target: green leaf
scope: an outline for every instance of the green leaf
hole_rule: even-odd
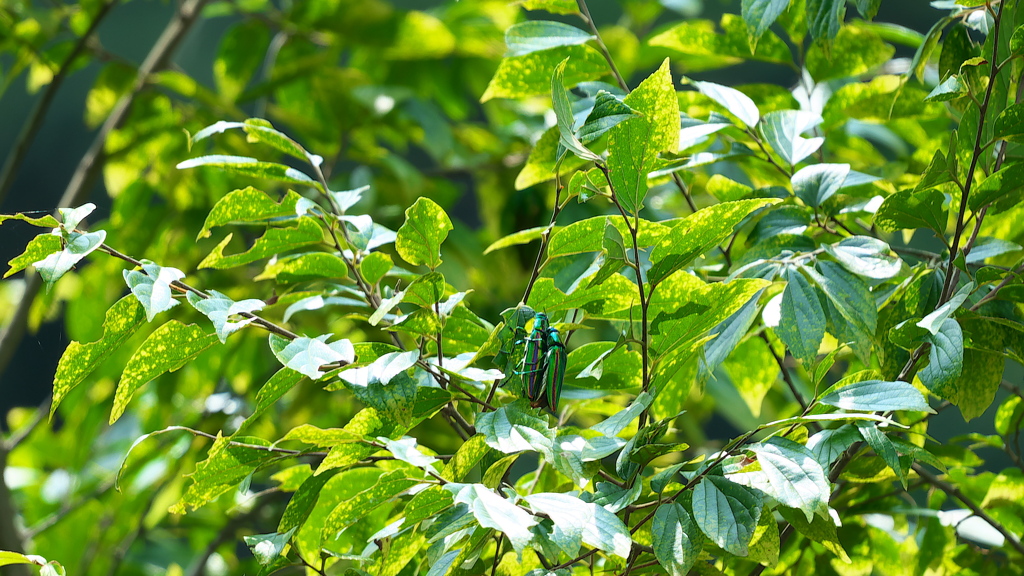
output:
[[[608,226],[614,226],[622,238],[629,236],[628,229],[620,216],[600,216],[579,220],[556,230],[552,235],[548,245],[547,256],[549,262],[556,257],[603,250]],[[672,230],[669,226],[641,219],[639,225],[637,241],[638,247],[642,249],[657,243]]]
[[[949,318],[966,302],[970,295],[974,290],[975,286],[973,282],[969,282],[961,288],[947,301],[930,313],[917,323],[918,326],[927,330],[933,335],[938,334],[944,326],[945,321]]]
[[[779,436],[775,436],[761,443],[751,446],[750,450],[756,454],[762,470],[767,477],[768,494],[781,504],[801,510],[809,522],[816,515],[828,517],[828,502],[831,491],[827,478],[827,474],[809,449],[789,439]]]
[[[284,533],[274,533],[243,536],[243,540],[250,549],[259,564],[265,566],[270,564],[283,555],[284,550],[295,530],[294,528]]]
[[[503,58],[481,98],[482,103],[494,98],[517,98],[549,92],[551,72],[560,61],[570,59],[564,71],[564,85],[571,87],[581,82],[600,78],[608,73],[607,64],[600,52],[588,45],[564,46],[523,55]]]
[[[700,357],[698,376],[698,381],[702,383],[707,381],[722,362],[729,356],[744,337],[756,318],[759,307],[758,302],[763,291],[758,291],[739,309],[712,329],[709,335],[714,336],[713,340],[704,345],[703,353]]]
[[[405,212],[406,220],[397,233],[396,250],[405,261],[413,265],[426,265],[433,271],[441,262],[440,247],[453,227],[450,219],[441,207],[428,198],[421,197]]]
[[[564,60],[554,68],[551,79],[551,97],[559,131],[559,149],[564,148],[583,160],[599,162],[603,159],[585,147],[576,136],[573,128],[574,120],[571,102],[563,82],[564,71],[568,60]]]
[[[798,533],[815,542],[821,543],[824,547],[846,563],[851,563],[850,559],[839,540],[835,523],[832,519],[820,516],[815,516],[809,521],[800,511],[785,507],[780,507],[776,509],[782,516]]]
[[[45,228],[56,228],[60,226],[60,223],[52,216],[48,214],[37,218],[35,218],[28,216],[24,213],[17,213],[15,214],[0,214],[0,224],[8,220],[18,220],[26,222],[34,226]]]
[[[334,538],[337,533],[355,523],[378,507],[391,500],[422,482],[413,478],[408,478],[403,470],[394,470],[380,476],[374,485],[339,503],[331,512],[324,523],[322,529],[322,539],[327,540]]]
[[[70,232],[62,233],[64,246],[61,251],[50,254],[41,260],[31,264],[37,269],[47,286],[47,290],[51,289],[54,283],[86,256],[101,246],[106,237],[106,232],[102,230],[90,233]]]
[[[552,453],[552,445],[555,435],[545,420],[525,411],[530,409],[524,400],[504,406],[495,411],[483,413],[478,416],[476,424],[477,432],[484,435],[489,446],[508,455],[524,451],[536,451],[549,457]]]
[[[931,344],[928,352],[929,364],[918,371],[918,376],[927,389],[941,398],[948,399],[954,396],[957,392],[955,385],[960,378],[963,371],[964,346],[962,329],[954,318],[947,318],[941,322],[938,330],[933,334],[926,335],[925,340]]]
[[[404,508],[403,512],[406,524],[410,526],[436,516],[453,504],[452,494],[439,486],[431,486],[415,495]]]
[[[485,255],[491,252],[512,246],[530,243],[543,237],[545,233],[549,228],[548,226],[539,226],[533,228],[525,229],[503,237],[488,246],[483,253]]]
[[[846,0],[806,0],[806,12],[808,23],[808,28],[814,40],[830,40],[836,37],[844,20]]]
[[[276,280],[278,284],[290,284],[323,280],[342,280],[348,278],[348,268],[345,260],[336,255],[325,252],[309,252],[309,253],[286,256],[267,263],[262,273],[254,278],[254,281],[270,279]]]
[[[186,169],[203,166],[215,167],[228,172],[257,178],[318,187],[318,183],[308,175],[300,171],[282,164],[267,162],[262,162],[255,158],[229,155],[207,155],[183,161],[175,166],[179,169]]]
[[[672,228],[658,243],[653,249],[650,259],[653,264],[648,273],[648,281],[652,284],[658,284],[670,275],[688,265],[697,257],[705,253],[721,242],[734,232],[735,227],[753,212],[765,206],[780,202],[780,199],[751,199],[717,204],[696,212]]]
[[[62,400],[76,387],[84,381],[99,365],[107,357],[116,350],[142,326],[145,317],[144,310],[135,297],[125,296],[113,304],[105,313],[102,336],[97,341],[83,344],[73,340],[65,350],[59,362],[54,376],[53,395],[50,411],[51,418]]]
[[[804,167],[793,175],[791,181],[795,195],[807,205],[816,208],[820,206],[842,188],[850,172],[850,164],[828,164],[822,163]]]
[[[877,311],[873,297],[864,282],[837,264],[820,260],[817,265],[820,272],[805,266],[803,268],[823,291],[844,319],[860,331],[869,335],[874,335],[877,323]]]
[[[545,513],[553,520],[555,527],[554,538],[556,533],[574,542],[580,537],[584,543],[624,559],[629,557],[632,545],[632,541],[629,531],[619,518],[603,507],[593,503],[585,502],[572,495],[556,493],[537,493],[525,497],[531,508],[538,513]]]
[[[825,314],[819,300],[818,294],[799,271],[791,269],[786,272],[787,284],[782,296],[780,321],[775,331],[795,357],[806,364],[812,362],[816,356],[825,332],[826,324]]]
[[[852,236],[834,244],[824,246],[825,250],[840,262],[847,270],[864,277],[881,280],[891,278],[897,275],[902,268],[902,262],[897,256],[889,254],[889,246],[883,241],[867,236]]]
[[[922,394],[911,384],[900,381],[869,380],[845,385],[839,388],[832,388],[818,399],[819,403],[840,408],[846,410],[882,412],[901,410],[910,410],[928,412],[933,412]]]
[[[189,476],[191,483],[179,501],[169,509],[172,513],[183,514],[198,508],[237,486],[264,464],[277,456],[267,449],[258,449],[250,446],[260,446],[269,447],[270,443],[259,438],[249,437],[236,437],[232,439],[218,435],[208,453],[207,458],[196,465],[196,470]],[[231,442],[241,442],[248,446],[235,445]]]
[[[873,71],[888,61],[895,54],[895,48],[883,41],[879,36],[869,29],[855,24],[847,24],[838,31],[827,50],[822,44],[815,43],[807,52],[806,68],[815,81],[820,82],[834,79],[854,77]],[[838,5],[842,8],[843,2],[839,0]],[[814,33],[815,38],[821,37]]]
[[[520,190],[554,179],[556,175],[555,169],[557,164],[558,175],[564,176],[573,172],[584,165],[586,161],[575,156],[565,157],[559,165],[557,161],[557,154],[560,136],[558,126],[554,126],[543,133],[535,145],[515,182],[515,189]]]
[[[761,36],[789,6],[790,0],[742,0],[741,7],[743,18],[752,31],[752,36],[755,40],[761,37]],[[680,573],[686,573],[685,569]],[[665,565],[664,561],[661,562]]]
[[[273,219],[282,218],[296,215],[296,205],[303,198],[293,191],[289,190],[280,202],[276,202],[265,193],[252,187],[248,187],[230,192],[218,200],[210,211],[197,237],[199,239],[210,236],[210,230],[214,227],[234,223],[268,222]]]
[[[751,234],[751,238],[767,239],[780,235],[801,235],[810,224],[813,211],[804,206],[784,205],[769,212],[759,220]]]
[[[611,342],[592,342],[579,347],[569,352],[566,368],[567,381],[580,388],[596,390],[637,390],[642,384],[642,358],[639,352],[630,350],[624,347],[617,347]]]
[[[229,102],[235,102],[263,63],[263,58],[270,41],[270,30],[255,20],[245,20],[233,25],[226,31],[221,39],[216,58],[213,65],[214,79],[218,92]]]
[[[956,99],[967,95],[968,91],[968,87],[958,75],[954,74],[944,80],[931,91],[926,98],[926,101],[935,102],[944,102]]]
[[[946,197],[936,189],[928,189],[921,191],[904,190],[888,196],[875,214],[875,224],[884,231],[891,232],[904,229],[923,228],[928,228],[940,234],[944,234],[946,226],[947,216],[943,206]]]
[[[288,368],[281,368],[262,386],[256,396],[255,403],[255,408],[252,414],[244,420],[237,430],[236,434],[240,433],[249,427],[271,408],[284,394],[290,390],[302,380],[303,375]]]
[[[327,372],[322,370],[322,366],[335,363],[349,364],[355,360],[354,349],[351,342],[347,339],[338,340],[329,344],[326,342],[332,334],[321,335],[315,338],[301,337],[289,341],[271,334],[271,347],[278,360],[285,366],[302,374],[315,381],[323,377]]]
[[[543,10],[555,14],[575,14],[579,13],[578,3],[573,0],[522,0],[521,4],[524,9],[529,10]]]
[[[951,387],[953,391],[948,397],[949,401],[959,408],[965,421],[969,421],[984,414],[993,401],[1002,381],[1006,360],[999,354],[983,350],[968,348],[964,350],[962,374]]]
[[[243,129],[247,135],[250,142],[257,142],[266,144],[282,152],[318,167],[324,161],[321,157],[309,153],[298,143],[283,133],[275,129],[269,121],[258,118],[252,118],[241,122],[232,122],[220,121],[196,133],[192,138],[193,143],[206,138],[214,134],[222,133],[229,129]]]
[[[766,113],[759,126],[759,130],[772,149],[790,165],[794,166],[818,150],[824,142],[824,138],[818,137],[805,138],[800,135],[812,129],[822,122],[821,117],[810,112],[793,110],[785,110]]]
[[[972,211],[976,211],[985,206],[993,204],[1009,195],[1017,193],[1024,187],[1024,163],[1012,163],[985,178],[971,193],[968,204]],[[1004,211],[990,209],[988,213],[996,213]]]
[[[859,421],[855,423],[864,440],[896,475],[905,486],[907,472],[900,460],[899,454],[893,444],[885,434],[879,429],[877,424],[866,421]]]
[[[659,506],[653,518],[651,529],[654,553],[663,568],[672,576],[685,576],[694,565],[701,552],[705,537],[684,507],[678,503],[670,502]]]
[[[449,484],[445,486],[454,493],[454,502],[466,504],[479,524],[484,527],[498,530],[504,533],[517,552],[521,554],[529,544],[533,537],[530,528],[538,523],[535,517],[481,484],[473,484],[457,485]]]
[[[384,277],[393,267],[393,262],[390,256],[382,252],[372,252],[363,258],[360,264],[360,273],[365,281],[371,286],[375,285],[381,281]]]
[[[6,551],[0,551],[0,566],[3,566],[17,564],[33,564],[41,566],[46,565],[46,559],[37,555],[26,555],[14,552]]]
[[[770,31],[763,34],[755,45],[751,45],[748,24],[740,17],[733,14],[724,14],[720,21],[721,34],[717,31],[714,23],[708,20],[687,20],[652,37],[647,42],[652,46],[664,47],[679,53],[679,60],[685,63],[688,70],[697,71],[719,68],[740,63],[744,59],[792,66],[793,58],[788,46],[776,35]]]
[[[505,57],[518,56],[557,47],[583,44],[595,38],[591,34],[573,26],[559,22],[540,20],[528,20],[514,24],[505,31],[505,42],[508,49]]]
[[[1024,52],[1024,26],[1018,25],[1011,37],[1009,43],[1011,54],[1018,55]]]
[[[616,125],[637,115],[635,111],[614,95],[604,90],[600,90],[596,95],[594,106],[577,133],[580,140],[584,145],[597,140]],[[580,201],[586,201],[582,197]],[[603,177],[599,180],[604,182]]]
[[[52,234],[39,234],[30,241],[22,254],[9,261],[9,269],[2,278],[6,278],[26,268],[36,262],[41,261],[53,254],[60,252],[63,248],[63,244],[60,237]]]
[[[1020,142],[1022,134],[1024,136],[1024,102],[1020,102],[1012,105],[1003,110],[996,119],[993,138],[998,139],[1005,139],[1014,142]]]
[[[745,127],[754,127],[760,119],[760,112],[752,99],[738,90],[730,87],[710,82],[702,82],[683,77],[684,82],[692,85],[701,93],[715,101],[731,114],[740,120]]]
[[[158,313],[165,311],[179,304],[178,300],[172,298],[171,284],[185,277],[184,273],[177,269],[169,267],[162,267],[148,260],[142,260],[143,271],[131,270],[122,271],[123,276],[129,288],[146,310],[147,321],[151,322]]]
[[[695,522],[716,545],[730,553],[739,556],[746,556],[762,510],[762,499],[759,492],[733,482],[722,476],[707,475],[694,488],[692,504]]]
[[[223,241],[214,248],[209,255],[199,263],[198,268],[205,268],[226,269],[250,263],[282,253],[300,247],[321,243],[323,239],[323,230],[317,221],[309,217],[300,217],[296,222],[296,227],[277,227],[269,228],[264,235],[259,238],[250,249],[241,253],[226,256],[222,253],[234,235],[229,233]]]
[[[118,384],[109,423],[112,424],[119,419],[135,392],[142,386],[164,373],[176,371],[215,343],[217,339],[216,334],[206,334],[200,326],[194,324],[186,325],[172,319],[153,332],[136,351],[128,361]]]
[[[678,149],[679,135],[679,105],[671,76],[669,60],[665,59],[659,69],[646,79],[623,100],[626,105],[643,115],[618,124],[608,131],[609,137],[607,165],[611,175],[611,183],[617,198],[628,213],[637,213],[641,208],[648,189],[647,174],[653,170],[660,152],[673,152]]]
[[[210,289],[209,293],[210,297],[205,299],[190,291],[187,296],[189,303],[201,313],[208,317],[214,325],[218,337],[222,343],[226,342],[227,336],[257,319],[253,316],[241,316],[245,314],[251,314],[262,309],[266,305],[263,301],[256,299],[249,299],[236,302],[223,294]]]
[[[621,433],[627,426],[641,414],[644,410],[648,409],[654,399],[653,395],[648,392],[641,392],[629,406],[603,421],[591,427],[591,430],[607,437],[614,437]]]
[[[851,424],[844,424],[838,428],[824,429],[814,434],[807,440],[806,447],[813,453],[816,460],[822,468],[830,468],[837,459],[856,442],[860,440],[861,436],[855,427]]]

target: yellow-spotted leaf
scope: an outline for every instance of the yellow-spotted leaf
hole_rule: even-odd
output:
[[[202,328],[194,324],[186,325],[172,319],[152,333],[128,361],[118,385],[109,422],[113,423],[118,420],[136,391],[142,386],[164,373],[176,371],[211,346],[217,341],[217,334],[206,334]]]

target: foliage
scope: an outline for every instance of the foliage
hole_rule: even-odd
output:
[[[108,219],[85,224],[95,205],[61,208],[58,217],[0,216],[47,229],[11,262],[9,274],[32,265],[46,283],[43,305],[65,304],[70,344],[56,372],[48,427],[22,413],[10,417],[16,434],[2,446],[8,471],[25,471],[12,496],[30,537],[0,545],[43,552],[76,573],[220,571],[269,574],[289,566],[329,574],[636,574],[1003,573],[1022,563],[1021,391],[1002,381],[1005,364],[1024,358],[1020,230],[1024,13],[1014,0],[935,4],[941,19],[926,36],[872,21],[881,1],[816,0],[746,0],[719,20],[670,20],[660,4],[629,0],[621,23],[598,28],[584,1],[456,2],[421,11],[364,1],[293,3],[284,12],[264,2],[211,3],[204,17],[230,12],[242,17],[223,39],[214,68],[215,91],[172,68],[141,79],[159,90],[132,90],[111,63],[90,95],[90,118],[103,118],[119,94],[132,101],[130,119],[109,131],[103,175],[112,203]],[[798,76],[797,86],[723,85],[690,76],[742,62],[776,65]],[[952,406],[967,420],[994,418],[995,432],[936,442],[935,415]],[[84,3],[63,22],[78,33],[110,6]],[[1005,470],[984,466],[978,450],[996,447],[1011,459]],[[708,428],[717,413],[738,431],[725,442]],[[893,42],[910,45],[915,55],[896,75]],[[10,551],[5,560],[63,568]]]

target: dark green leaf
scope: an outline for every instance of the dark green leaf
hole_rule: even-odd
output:
[[[895,447],[889,439],[878,427],[876,423],[865,421],[859,421],[855,423],[862,436],[865,441],[896,475],[905,485],[907,472],[908,472],[901,462],[899,455]]]
[[[740,556],[746,556],[762,510],[762,499],[759,492],[733,482],[722,476],[707,475],[695,486],[693,494],[693,513],[697,524],[701,529],[714,543],[728,552]]]
[[[990,205],[1009,195],[1018,193],[1024,186],[1024,163],[1012,163],[985,178],[971,193],[968,204],[971,210],[978,211],[982,206]],[[998,213],[990,209],[989,213]]]
[[[637,115],[635,111],[609,92],[602,90],[596,94],[594,107],[578,131],[577,136],[582,144],[588,144],[598,139],[616,125]]]
[[[808,267],[802,267],[819,286],[839,312],[843,318],[862,332],[871,335],[875,333],[877,322],[877,311],[873,297],[864,282],[858,277],[854,276],[839,265],[831,262],[819,261],[818,268],[820,272]]]
[[[845,0],[806,0],[806,12],[809,30],[813,39],[819,41],[827,41],[836,37],[844,20],[845,14]],[[842,57],[836,54],[836,58]]]
[[[790,0],[743,0],[741,5],[743,19],[752,30],[752,35],[755,41],[770,27],[782,12],[789,6]],[[684,569],[682,573],[687,572]]]
[[[910,190],[904,190],[891,195],[880,206],[875,216],[875,223],[882,230],[891,232],[904,229],[923,228],[929,228],[942,235],[945,231],[947,216],[943,206],[946,197],[936,189],[927,189],[917,192]]]
[[[651,530],[654,552],[662,567],[672,576],[685,576],[696,561],[701,552],[705,538],[683,506],[674,502],[660,505],[653,518]]]
[[[775,332],[789,348],[794,357],[806,363],[811,363],[816,356],[826,329],[826,317],[820,303],[818,294],[798,270],[789,270],[786,274],[787,285],[782,296],[780,321]]]
[[[1012,105],[1003,110],[996,119],[993,137],[997,139],[1004,139],[1019,143],[1023,134],[1024,136],[1024,102],[1020,102]]]

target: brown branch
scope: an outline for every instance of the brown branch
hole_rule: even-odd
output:
[[[0,204],[4,201],[44,121],[52,103],[63,82],[71,72],[74,63],[87,47],[92,35],[116,2],[109,0],[100,6],[88,29],[80,37],[59,68],[35,105],[25,122],[0,172]]]
[[[968,497],[958,488],[944,481],[933,475],[920,465],[916,463],[911,466],[918,475],[928,483],[960,501],[972,511],[977,516],[985,521],[1002,535],[1010,545],[1020,553],[1024,555],[1024,547],[1017,536],[983,510],[980,506]]]

